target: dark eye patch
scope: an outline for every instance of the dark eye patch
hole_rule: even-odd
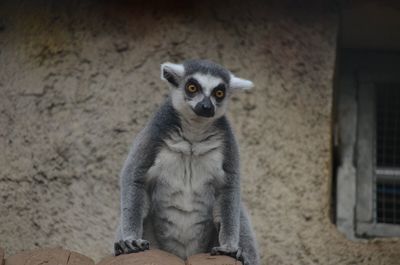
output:
[[[217,102],[220,102],[225,98],[226,94],[226,88],[224,84],[220,84],[214,88],[212,92],[212,96],[213,94]],[[223,93],[223,97],[217,97],[216,95],[217,91],[222,91]]]
[[[198,93],[202,91],[202,88],[200,84],[197,80],[193,78],[189,78],[185,85],[185,93],[187,97],[192,98]],[[187,87],[190,85],[195,85],[198,89],[198,91],[197,91],[193,93],[192,93],[187,90]]]

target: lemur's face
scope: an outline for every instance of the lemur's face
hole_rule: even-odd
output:
[[[228,99],[227,95],[228,91],[228,86],[221,78],[207,74],[196,73],[193,75],[186,77],[178,94],[183,94],[183,97],[177,97],[177,93],[175,93],[175,98],[185,102],[181,102],[189,105],[192,111],[197,115],[202,117],[211,118],[215,116],[221,116],[225,110],[225,107]]]
[[[199,117],[209,119],[215,119],[223,116],[226,110],[227,104],[231,94],[238,90],[248,89],[253,86],[252,82],[247,80],[241,79],[234,76],[229,71],[218,65],[209,61],[197,60],[191,60],[180,64],[164,63],[161,67],[161,78],[169,83],[172,89],[171,94],[174,107],[183,115],[190,118],[195,117]]]

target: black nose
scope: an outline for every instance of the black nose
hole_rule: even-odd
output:
[[[201,106],[203,110],[207,111],[211,109],[212,108],[211,101],[207,100],[209,101],[204,101],[200,104],[202,104]]]
[[[214,107],[210,99],[210,98],[205,97],[202,101],[198,103],[194,109],[194,111],[198,116],[207,117],[213,117],[215,113]]]

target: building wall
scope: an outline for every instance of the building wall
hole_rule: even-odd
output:
[[[113,3],[89,1],[1,1],[0,9],[0,169],[0,244],[10,254],[25,249],[58,245],[81,252],[97,260],[110,253],[119,212],[118,174],[133,138],[169,91],[159,78],[159,64],[166,61],[178,62],[190,58],[208,58],[223,64],[239,76],[253,80],[256,86],[252,91],[236,96],[231,102],[229,116],[240,144],[243,178],[242,184],[243,198],[250,211],[260,247],[263,264],[396,264],[400,258],[400,242],[396,240],[378,240],[351,242],[338,232],[331,220],[331,113],[338,16],[324,4],[304,6],[299,2],[259,1],[190,2],[164,1],[160,3],[150,1]]]
[[[341,23],[343,27],[340,38],[342,42],[343,47],[352,49],[357,48],[377,50],[385,50],[398,51],[400,48],[400,36],[399,32],[400,24],[400,1],[394,1],[360,0],[352,1],[343,2],[343,6],[341,14]]]

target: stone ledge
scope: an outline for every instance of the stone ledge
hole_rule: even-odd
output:
[[[97,265],[242,265],[241,262],[227,256],[213,256],[204,253],[191,256],[185,261],[174,255],[164,251],[156,249],[138,253],[116,256],[118,257],[110,256],[106,257],[100,261]],[[4,251],[0,247],[0,265],[40,265],[44,264],[49,265],[95,265],[94,261],[90,258],[81,254],[61,248],[48,248],[21,252],[15,255],[5,258]]]
[[[41,249],[22,252],[12,256],[5,258],[5,262],[4,265],[39,265],[43,264],[50,265],[94,265],[94,261],[90,258],[78,253],[67,250],[60,248],[44,248],[46,249]]]

